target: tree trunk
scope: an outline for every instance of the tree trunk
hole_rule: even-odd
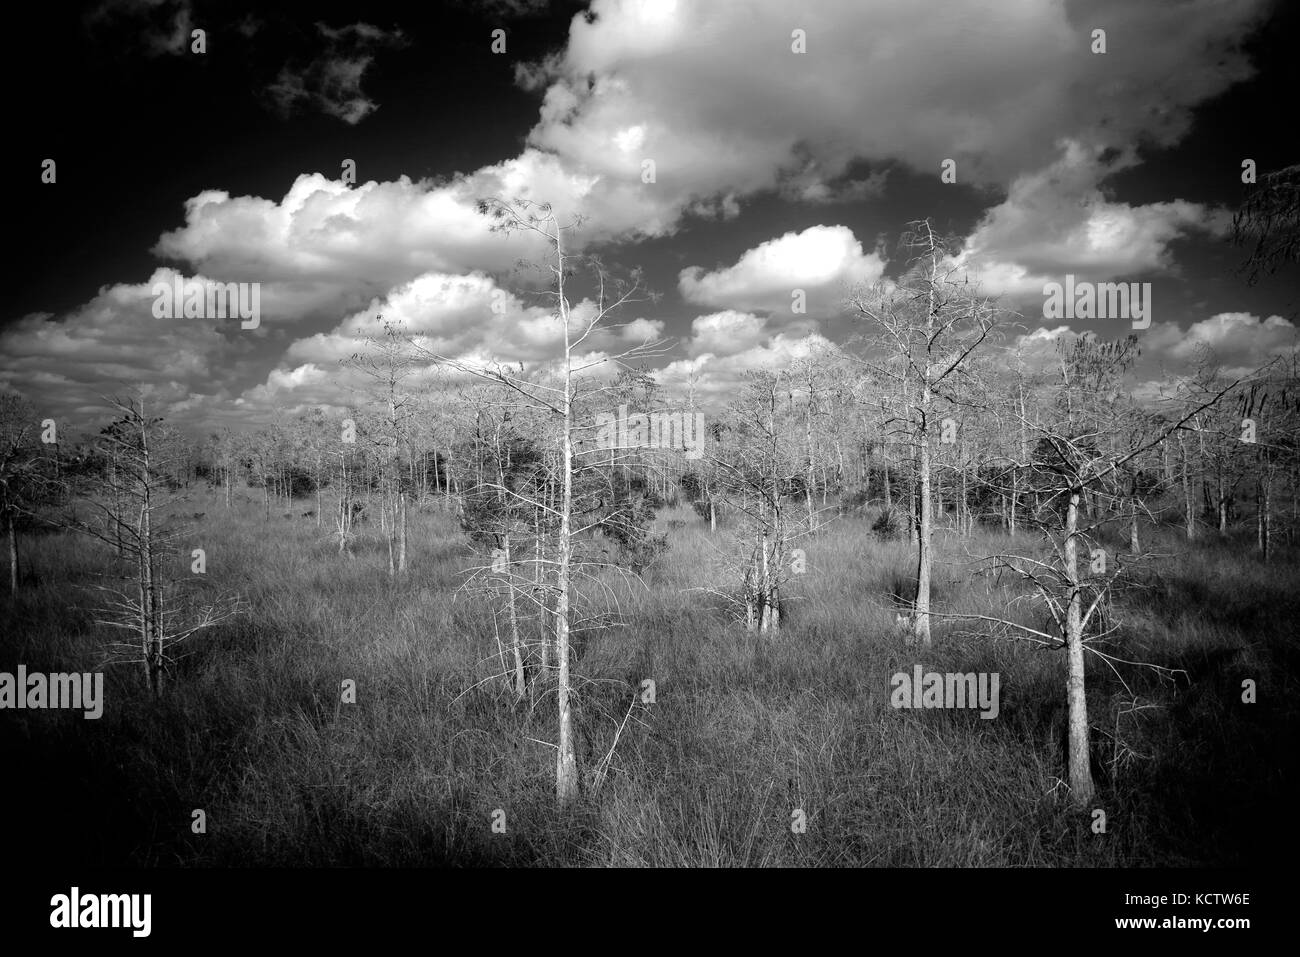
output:
[[[805,415],[805,436],[807,456],[806,485],[805,491],[808,516],[809,528],[813,529],[815,512],[813,497],[815,480],[815,457],[812,429],[813,384],[811,367],[810,365],[808,381],[809,389],[808,404]]]
[[[1089,735],[1086,694],[1082,614],[1082,597],[1078,567],[1077,533],[1081,492],[1075,487],[1070,493],[1067,507],[1064,550],[1066,579],[1069,587],[1069,599],[1066,611],[1066,631],[1068,666],[1067,679],[1069,784],[1074,802],[1082,807],[1092,800],[1095,790],[1090,768]]]
[[[509,620],[511,631],[512,652],[514,668],[514,692],[517,700],[522,700],[526,693],[526,679],[516,603],[516,589],[512,566],[510,539],[508,531],[502,535],[503,547],[503,556],[507,572],[509,592]]]
[[[538,618],[540,626],[540,646],[541,671],[544,676],[551,666],[551,643],[550,639],[551,629],[547,620],[547,605],[542,584],[542,535],[540,524],[539,513],[534,514],[534,593],[538,600]]]
[[[1136,472],[1132,478],[1130,508],[1130,553],[1135,556],[1140,554],[1140,548],[1138,518],[1138,478]]]
[[[139,592],[144,666],[151,691],[156,700],[161,693],[163,678],[163,642],[160,598],[154,576],[152,530],[151,474],[148,441],[142,403],[140,488],[141,486],[142,502],[139,523]]]
[[[339,534],[338,555],[346,554],[348,547],[348,542],[352,524],[352,503],[350,498],[345,491],[340,492],[338,526]]]
[[[1271,471],[1266,468],[1264,472],[1257,480],[1257,525],[1258,547],[1262,562],[1268,563],[1270,557],[1271,519]]]
[[[404,574],[407,569],[407,499],[404,491],[399,494],[398,501],[399,506],[398,523],[398,574]]]
[[[960,499],[959,510],[965,517],[965,535],[970,536],[973,532],[973,518],[968,498],[968,492],[967,471],[962,469],[960,477]]]
[[[919,540],[919,532],[918,511],[916,482],[914,481],[909,491],[908,527],[909,543],[914,546],[918,544]]]
[[[564,294],[564,260],[558,224],[556,230],[556,268],[559,311],[565,341],[565,371],[563,401],[562,462],[562,495],[559,516],[560,520],[556,610],[556,652],[558,660],[558,685],[557,692],[559,728],[556,771],[556,791],[558,804],[563,807],[573,804],[579,796],[579,782],[573,730],[570,680],[570,570],[572,542],[571,516],[573,503],[573,459],[572,358],[569,331],[569,314]]]
[[[388,572],[390,579],[395,577],[396,572],[395,559],[395,522],[387,515],[391,507],[395,512],[396,502],[392,498],[381,491],[381,504],[380,511],[382,531],[387,545],[388,563]]]
[[[930,604],[932,562],[931,546],[932,526],[930,487],[930,455],[928,419],[930,402],[928,382],[923,385],[921,415],[918,432],[920,461],[918,514],[919,524],[917,542],[918,556],[916,593],[914,603],[914,635],[925,646],[931,645]],[[926,370],[927,380],[930,373],[927,361]]]
[[[1216,484],[1218,531],[1220,536],[1226,535],[1227,527],[1227,502],[1223,484],[1223,479],[1221,474],[1217,476]]]
[[[886,450],[881,450],[886,452],[882,457],[884,461],[883,481],[884,489],[884,499],[886,511],[892,511],[893,504],[892,499],[892,486],[891,481],[889,457]]]
[[[12,508],[6,507],[5,512],[6,530],[8,542],[9,572],[11,595],[16,595],[19,587],[19,557],[16,536],[16,531]]]

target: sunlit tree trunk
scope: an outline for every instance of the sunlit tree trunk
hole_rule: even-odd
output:
[[[1069,595],[1066,611],[1068,736],[1068,752],[1069,782],[1073,800],[1083,806],[1093,798],[1095,789],[1090,766],[1089,731],[1086,696],[1082,598],[1079,575],[1077,539],[1080,497],[1080,490],[1076,487],[1070,490],[1066,513],[1064,552],[1064,569]]]
[[[564,289],[564,254],[558,223],[555,232],[557,290],[560,319],[564,333],[565,355],[564,386],[562,407],[561,462],[562,489],[559,513],[559,527],[556,617],[556,653],[558,660],[558,702],[559,736],[557,752],[556,791],[559,805],[571,805],[579,796],[579,783],[574,740],[570,681],[570,578],[572,554],[572,537],[571,518],[573,498],[573,428],[572,361],[569,326],[569,314]]]

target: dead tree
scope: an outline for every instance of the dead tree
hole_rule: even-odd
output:
[[[377,316],[384,329],[381,336],[368,338],[367,351],[356,353],[342,362],[378,384],[378,389],[371,399],[383,409],[379,419],[381,426],[376,441],[381,444],[382,463],[380,467],[381,523],[386,533],[390,577],[405,574],[407,566],[407,492],[402,483],[402,451],[409,448],[409,398],[402,384],[416,372],[407,339],[400,327]]]
[[[96,623],[134,634],[136,639],[110,645],[110,660],[140,663],[152,694],[156,697],[162,693],[166,670],[175,659],[175,647],[188,638],[241,612],[243,604],[238,597],[224,597],[206,602],[191,600],[187,594],[196,579],[173,575],[169,569],[185,527],[167,522],[161,515],[179,499],[165,479],[165,465],[178,448],[173,436],[162,428],[162,418],[147,415],[145,396],[110,400],[121,417],[100,433],[100,445],[112,468],[92,482],[87,499],[107,520],[106,524],[73,522],[69,526],[120,548],[127,567],[118,579],[123,584],[95,586],[106,598]]]
[[[580,783],[574,732],[574,691],[570,645],[579,620],[575,608],[575,578],[582,568],[575,555],[580,529],[574,484],[583,469],[578,449],[582,427],[578,415],[583,395],[591,391],[585,380],[597,369],[619,369],[630,359],[654,355],[654,344],[646,343],[617,355],[586,359],[578,351],[592,339],[597,328],[621,307],[633,301],[640,282],[637,273],[626,283],[613,283],[597,259],[571,252],[566,244],[579,219],[563,222],[549,205],[525,200],[506,201],[494,199],[483,201],[479,210],[493,219],[496,231],[527,233],[544,241],[549,261],[535,265],[548,278],[546,296],[553,304],[562,335],[562,352],[557,371],[551,376],[497,363],[475,364],[434,352],[416,340],[412,343],[418,354],[458,372],[485,379],[510,392],[547,422],[547,429],[556,446],[552,492],[541,497],[516,489],[506,489],[507,496],[523,497],[536,512],[539,541],[532,560],[539,564],[539,583],[554,632],[558,734],[556,749],[556,797],[561,807],[572,805],[579,797]],[[593,307],[577,317],[570,304],[568,284],[579,269],[589,277],[593,288]],[[480,484],[492,478],[483,475]]]
[[[43,467],[45,460],[39,454],[39,444],[36,439],[39,423],[34,408],[19,396],[3,395],[0,399],[0,517],[8,545],[9,589],[11,595],[17,593],[20,585],[18,527],[21,520],[30,514],[44,496],[41,492],[54,480]]]
[[[917,564],[911,626],[917,639],[927,646],[931,641],[930,614],[933,520],[933,479],[932,446],[938,432],[934,411],[937,401],[951,398],[954,381],[967,373],[966,361],[991,333],[999,313],[993,300],[980,296],[974,283],[951,262],[946,242],[935,235],[929,221],[916,221],[901,243],[913,253],[907,274],[896,283],[882,283],[852,296],[848,303],[853,313],[869,322],[868,353],[863,360],[874,372],[892,382],[896,390],[894,401],[904,422],[916,465],[915,501]]]
[[[1010,570],[1030,589],[1023,599],[1036,602],[1050,614],[1051,629],[1037,628],[1006,618],[977,615],[939,615],[947,619],[981,622],[982,634],[1026,640],[1065,652],[1065,683],[1068,730],[1068,782],[1073,800],[1081,806],[1092,800],[1095,790],[1091,769],[1084,655],[1090,651],[1109,663],[1123,661],[1096,646],[1115,633],[1108,611],[1111,595],[1125,565],[1107,555],[1094,534],[1108,522],[1127,517],[1122,510],[1103,516],[1105,500],[1120,502],[1128,495],[1125,468],[1198,416],[1215,407],[1237,382],[1157,422],[1153,415],[1148,428],[1121,430],[1120,423],[1135,414],[1133,409],[1120,403],[1119,379],[1136,355],[1136,337],[1104,344],[1082,336],[1061,353],[1061,386],[1048,415],[1021,422],[1033,441],[1029,458],[1015,463],[1029,479],[1039,506],[1031,518],[1043,533],[1046,552],[997,554],[980,559],[992,573]],[[1093,518],[1085,517],[1084,504],[1087,494],[1099,501]],[[1123,441],[1123,437],[1142,436],[1134,445]]]

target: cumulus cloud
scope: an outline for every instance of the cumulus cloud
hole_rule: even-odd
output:
[[[384,183],[369,181],[355,188],[313,172],[298,177],[280,202],[253,196],[234,197],[222,190],[206,190],[185,203],[185,225],[163,234],[152,251],[165,258],[184,261],[209,273],[249,279],[347,279],[387,288],[428,271],[459,272],[480,268],[507,269],[517,258],[541,253],[541,243],[524,234],[508,238],[491,233],[491,220],[477,212],[476,201],[483,193],[465,180],[442,186],[413,182],[407,177]],[[484,194],[512,179],[510,163],[481,176]]]
[[[1174,263],[1170,247],[1173,242],[1193,234],[1224,235],[1231,222],[1227,212],[1182,200],[1134,206],[1108,199],[1099,184],[1107,176],[1134,163],[1131,153],[1107,157],[1100,151],[1069,140],[1059,159],[1042,170],[1017,178],[1005,201],[989,210],[973,230],[956,262],[980,277],[985,292],[1019,298],[1041,297],[1044,283],[1072,274],[1079,280],[1100,281],[1173,270]]]
[[[153,283],[171,283],[175,274],[170,269],[159,269],[144,283],[106,286],[92,299],[63,318],[44,313],[27,316],[0,331],[0,388],[42,398],[44,408],[57,417],[81,410],[107,408],[99,397],[121,392],[124,387],[139,383],[153,386],[160,402],[182,401],[196,393],[217,397],[230,394],[230,387],[236,385],[230,371],[245,369],[257,375],[257,333],[241,329],[239,320],[160,319],[153,316]]]
[[[662,339],[666,325],[663,320],[651,320],[643,318],[638,318],[622,325],[618,331],[621,338],[630,343],[640,343]]]
[[[687,345],[687,352],[695,357],[706,353],[722,356],[728,356],[751,348],[758,344],[766,334],[766,320],[749,313],[730,310],[698,317],[692,321],[692,335]]]
[[[161,333],[136,285],[113,285],[65,317],[28,316],[4,332],[0,384],[78,394],[105,382],[151,377],[184,409],[211,408],[232,398],[246,409],[277,396],[329,396],[338,392],[338,366],[383,310],[449,354],[542,364],[552,361],[559,331],[552,316],[512,298],[494,300],[500,278],[519,258],[543,259],[546,247],[534,236],[493,234],[476,201],[489,196],[550,201],[561,215],[588,217],[574,243],[671,234],[687,216],[733,219],[760,190],[803,205],[871,198],[904,166],[936,179],[943,159],[956,159],[959,183],[1010,190],[970,235],[960,260],[981,272],[988,290],[1041,296],[1042,284],[1067,272],[1096,281],[1174,269],[1172,244],[1188,236],[1222,231],[1223,213],[1181,200],[1137,206],[1115,201],[1105,190],[1106,177],[1137,162],[1139,146],[1173,146],[1188,129],[1192,109],[1251,74],[1241,42],[1267,7],[1267,0],[1157,2],[1034,0],[829,0],[795,10],[782,0],[724,3],[679,0],[596,0],[571,23],[566,49],[515,71],[518,83],[541,94],[539,117],[520,155],[444,181],[366,182],[352,188],[319,172],[302,174],[279,200],[206,189],[185,203],[183,224],[161,236],[153,252],[213,280],[263,282],[265,321],[255,337],[179,325]],[[695,265],[679,273],[679,290],[689,302],[717,310],[694,319],[682,358],[663,371],[667,383],[698,372],[723,396],[744,370],[782,361],[822,341],[810,320],[836,311],[845,285],[879,279],[885,264],[844,226],[819,225],[760,243],[731,264]],[[377,106],[361,87],[379,49],[403,44],[401,33],[361,24],[315,27],[323,53],[281,69],[270,94],[286,111],[308,106],[356,124]],[[103,19],[145,18],[158,52],[174,52],[189,10],[188,0],[118,0],[102,5]],[[1227,364],[1249,361],[1233,352],[1234,335],[1248,333],[1266,355],[1286,331],[1274,321],[1213,318],[1182,334],[1221,350]],[[617,350],[665,329],[661,320],[642,318],[591,341],[593,351]],[[1151,351],[1186,360],[1186,341],[1159,325],[1146,332]],[[1109,34],[1107,55],[1090,53],[1090,31],[1103,23]],[[808,292],[808,317],[790,313],[793,289]],[[806,30],[807,53],[791,53],[791,30]],[[500,6],[524,13],[533,0],[510,0]],[[160,370],[163,342],[177,357]],[[252,358],[253,341],[278,348]],[[656,164],[653,182],[642,178],[646,159]],[[1027,345],[1049,347],[1043,329]]]
[[[1141,355],[1131,372],[1136,395],[1155,396],[1168,391],[1197,364],[1205,359],[1218,375],[1233,378],[1249,374],[1276,358],[1292,356],[1300,346],[1297,327],[1285,317],[1274,315],[1264,318],[1243,311],[1217,314],[1184,327],[1176,322],[1155,323],[1140,335]],[[1028,374],[1051,372],[1059,363],[1058,346],[1081,336],[1097,337],[1095,332],[1077,330],[1063,324],[1053,328],[1043,327],[1010,339],[1005,347],[1007,367],[1019,363]]]
[[[1188,130],[1192,108],[1251,74],[1240,43],[1267,8],[1266,0],[1227,4],[1212,0],[1141,4],[1112,0],[1072,3],[1031,0],[952,0],[922,5],[909,0],[828,0],[793,12],[784,0],[737,4],[658,0],[594,0],[589,15],[574,17],[565,54],[522,74],[533,87],[551,79],[530,143],[556,152],[570,168],[598,175],[613,204],[650,205],[641,226],[649,235],[669,231],[678,214],[702,198],[776,188],[790,171],[806,175],[802,190],[814,199],[856,159],[894,161],[937,176],[943,158],[956,159],[960,183],[1001,185],[1052,162],[1058,140],[1069,137],[1099,148],[1129,148],[1137,143],[1171,146]],[[1104,22],[1111,38],[1105,56],[1090,53],[1091,29]],[[657,163],[657,183],[640,188],[640,162],[648,157]],[[807,53],[790,52],[794,28],[806,31]]]
[[[1276,357],[1289,356],[1300,346],[1296,326],[1284,317],[1277,315],[1262,317],[1243,312],[1224,312],[1191,324],[1187,330],[1174,323],[1157,323],[1142,336],[1142,346],[1146,359],[1169,361],[1185,369],[1204,355],[1226,376],[1240,376],[1260,367]]]
[[[693,388],[698,404],[722,408],[736,398],[748,372],[789,367],[790,362],[836,348],[821,334],[791,335],[783,332],[753,343],[740,350],[728,350],[722,354],[704,352],[689,358],[671,362],[657,374],[658,380],[667,388],[678,394],[685,394]]]
[[[539,306],[530,306],[483,274],[458,275],[430,272],[396,288],[367,307],[342,319],[333,329],[294,341],[285,352],[282,366],[335,363],[357,351],[368,337],[381,332],[380,318],[398,325],[428,352],[455,358],[481,351],[492,353],[499,361],[532,363],[553,359],[562,347],[563,331],[553,310]],[[570,326],[576,332],[595,305],[582,300],[571,307]]]
[[[415,356],[421,377],[429,376],[439,356],[469,367],[487,367],[498,363],[517,364],[533,372],[556,368],[563,354],[563,329],[553,309],[528,304],[484,274],[428,273],[400,286],[337,323],[332,329],[296,339],[284,352],[280,362],[263,383],[245,391],[241,399],[248,408],[268,408],[274,403],[289,403],[296,407],[314,403],[337,404],[347,401],[350,391],[365,387],[364,379],[341,364],[344,360],[367,349],[367,340],[383,333],[383,322],[395,324],[419,348]],[[607,375],[617,370],[609,358],[662,333],[663,321],[639,318],[622,325],[599,327],[586,339],[574,365],[596,364],[585,372],[596,376],[608,364]],[[597,311],[597,304],[585,299],[572,304],[569,317],[571,337],[584,330]]]
[[[876,252],[865,253],[851,230],[843,226],[813,226],[799,233],[791,232],[746,251],[734,265],[709,272],[698,266],[684,269],[679,276],[679,289],[684,298],[693,303],[727,306],[738,309],[755,309],[791,314],[793,290],[801,289],[806,293],[808,314],[819,314],[834,311],[849,285],[874,282],[883,274],[885,263]]]

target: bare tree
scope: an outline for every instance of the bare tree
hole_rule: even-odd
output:
[[[624,365],[630,359],[650,355],[657,344],[647,343],[615,355],[581,360],[579,350],[593,339],[600,324],[624,305],[634,301],[640,278],[635,273],[629,282],[613,283],[597,259],[570,252],[566,241],[580,219],[562,223],[549,204],[494,199],[483,201],[479,210],[495,220],[494,228],[503,232],[527,231],[541,238],[549,250],[549,261],[538,266],[548,278],[545,296],[553,302],[562,334],[562,354],[558,370],[552,379],[500,364],[476,365],[432,351],[415,339],[417,352],[462,373],[486,379],[514,393],[528,407],[548,419],[559,449],[556,464],[557,494],[539,499],[520,489],[505,489],[507,496],[525,496],[536,511],[538,534],[547,533],[545,547],[540,539],[532,560],[550,573],[539,580],[553,625],[557,673],[558,740],[556,746],[556,796],[561,807],[570,805],[579,797],[580,781],[574,734],[571,641],[575,625],[574,592],[576,528],[575,479],[582,468],[578,458],[581,427],[577,417],[584,391],[584,374],[595,368]],[[591,278],[595,305],[578,318],[571,307],[567,285],[580,268]]]
[[[227,619],[243,610],[239,597],[226,597],[207,602],[187,601],[186,592],[194,580],[169,575],[168,560],[174,556],[182,527],[169,524],[160,516],[177,498],[164,476],[167,464],[180,446],[162,426],[162,419],[148,415],[143,391],[133,398],[110,400],[121,417],[100,433],[101,444],[113,468],[91,485],[89,502],[108,518],[108,526],[74,521],[70,526],[120,548],[130,565],[119,586],[96,586],[108,597],[96,623],[134,633],[138,638],[111,646],[114,660],[139,662],[155,698],[162,691],[166,669],[174,658],[174,647],[198,632]]]
[[[18,523],[35,507],[41,488],[48,483],[36,438],[38,422],[34,408],[27,401],[16,395],[0,395],[0,515],[8,544],[9,588],[11,594],[17,594],[20,582]]]
[[[915,637],[927,646],[931,642],[930,599],[933,556],[932,444],[937,433],[934,411],[937,399],[953,400],[953,381],[967,373],[966,361],[986,339],[997,321],[998,309],[993,300],[980,296],[966,274],[951,263],[948,247],[927,221],[914,222],[901,244],[914,252],[907,273],[897,284],[883,283],[853,295],[849,302],[852,311],[872,325],[868,341],[875,349],[863,361],[877,374],[891,381],[897,390],[893,400],[900,409],[916,464],[916,527],[917,565],[911,624]],[[892,361],[874,353],[892,354]]]
[[[941,615],[945,618],[978,621],[996,636],[1015,638],[1066,651],[1066,691],[1068,730],[1068,781],[1073,801],[1083,806],[1096,792],[1091,770],[1084,653],[1091,652],[1112,665],[1124,661],[1097,647],[1117,630],[1108,610],[1115,585],[1130,568],[1106,555],[1094,533],[1109,522],[1129,518],[1121,508],[1104,515],[1104,504],[1121,502],[1129,492],[1126,469],[1201,414],[1215,407],[1237,383],[1233,383],[1160,421],[1152,414],[1143,428],[1120,428],[1139,412],[1121,400],[1120,380],[1137,355],[1137,337],[1105,344],[1083,335],[1061,350],[1060,379],[1054,403],[1045,417],[1022,418],[1021,427],[1033,438],[1029,457],[1015,464],[1028,478],[1038,505],[1030,519],[1043,531],[1046,554],[1004,553],[981,558],[991,573],[1011,572],[1030,588],[1024,599],[1038,602],[1050,615],[1051,626],[1037,628],[1008,618],[980,615]],[[1085,517],[1086,495],[1094,496],[1094,506]]]
[[[409,340],[399,326],[378,316],[384,330],[382,336],[367,338],[367,352],[354,354],[343,362],[379,384],[379,393],[374,397],[383,410],[381,417],[382,427],[378,440],[383,443],[386,453],[380,469],[382,524],[386,532],[390,577],[407,572],[407,490],[403,487],[402,452],[409,444],[410,397],[403,390],[403,382],[416,373],[416,364],[410,352]]]
[[[730,406],[727,431],[732,441],[709,456],[717,471],[716,492],[719,499],[744,518],[736,532],[733,554],[722,554],[723,565],[741,582],[740,597],[736,600],[748,631],[763,633],[780,629],[781,587],[788,579],[791,542],[815,529],[816,513],[790,515],[791,498],[800,495],[800,480],[807,474],[794,449],[782,436],[795,430],[795,410],[789,406],[782,407],[781,398],[786,391],[784,374],[763,370],[746,373],[743,395]],[[727,591],[712,590],[717,594],[731,598]]]

